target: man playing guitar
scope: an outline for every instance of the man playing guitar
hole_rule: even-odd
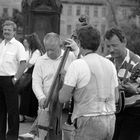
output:
[[[117,114],[116,115],[116,123],[114,136],[113,140],[137,140],[140,135],[140,104],[139,99],[140,101],[140,94],[139,96],[140,90],[140,86],[139,88],[140,82],[139,78],[140,68],[140,60],[139,56],[138,56],[126,48],[127,42],[125,36],[121,30],[117,28],[111,28],[106,32],[105,37],[105,43],[110,55],[108,56],[107,57],[114,62],[115,65],[118,73],[118,76],[120,84],[120,90],[122,95],[122,90],[125,96],[124,101],[124,109],[121,113]]]

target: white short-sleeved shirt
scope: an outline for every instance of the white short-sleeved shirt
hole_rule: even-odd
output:
[[[14,38],[12,38],[9,42],[5,44],[5,40],[2,41],[0,45],[0,76],[8,76],[15,75],[17,71],[18,67],[20,63],[20,61],[24,61],[25,60],[26,62],[26,54],[24,46],[18,41]]]

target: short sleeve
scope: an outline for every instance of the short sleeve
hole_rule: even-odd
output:
[[[77,70],[75,61],[73,61],[68,68],[65,76],[64,83],[66,85],[70,86],[75,87],[78,79],[78,71]]]
[[[30,64],[34,65],[39,57],[40,55],[41,57],[41,54],[39,50],[35,50],[37,51],[34,51],[29,61]]]
[[[68,68],[64,81],[64,84],[70,86],[78,88],[81,88],[88,84],[91,75],[90,70],[87,64],[84,60],[80,59],[76,59],[78,60],[74,60],[70,65]]]
[[[18,61],[23,61],[27,60],[27,57],[26,52],[24,47],[20,42],[18,45],[18,55],[17,53],[18,57]]]

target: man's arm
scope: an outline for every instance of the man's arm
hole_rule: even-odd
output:
[[[67,39],[65,40],[66,44],[65,47],[70,47],[72,52],[74,53],[76,59],[77,57],[78,59],[78,56],[80,52],[80,50],[76,42],[72,39]]]
[[[117,86],[115,89],[115,102],[118,103],[119,101],[119,90]]]
[[[14,84],[18,81],[24,72],[24,71],[26,67],[26,61],[20,61],[20,64],[16,73],[13,79],[12,80]]]
[[[42,90],[43,86],[42,75],[40,65],[38,61],[35,65],[33,72],[32,81],[32,86],[34,93],[36,96],[38,100],[40,108],[42,108],[44,104],[46,97],[44,93],[43,92],[43,88]]]
[[[18,51],[16,55],[17,56],[17,60],[20,64],[19,63],[18,69],[13,79],[12,80],[14,84],[18,81],[24,72],[24,71],[26,68],[26,61],[25,57],[26,59],[26,54],[24,46],[20,43],[18,43]]]
[[[72,95],[74,88],[75,87],[69,86],[64,84],[62,88],[59,93],[59,99],[60,103],[64,103],[68,101],[69,101],[72,96]]]

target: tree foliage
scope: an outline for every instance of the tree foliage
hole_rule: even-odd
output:
[[[12,17],[14,22],[17,24],[17,27],[23,27],[23,23],[24,25],[23,20],[23,16],[21,12],[19,10],[15,9],[13,11],[13,17]]]
[[[136,23],[131,20],[131,21],[126,20],[125,22],[124,20],[124,22],[120,24],[120,27],[124,32],[126,36],[127,40],[127,46],[130,50],[139,55],[140,55],[140,27],[139,27],[135,24]]]

